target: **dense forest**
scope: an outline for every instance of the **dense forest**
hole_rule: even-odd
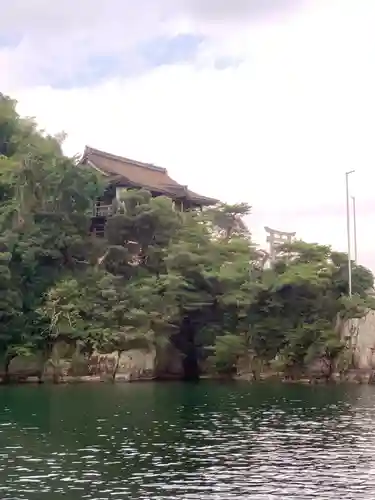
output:
[[[170,200],[164,197],[154,198],[146,191],[128,190],[108,220],[104,239],[89,234],[93,204],[106,186],[97,174],[77,167],[77,159],[64,156],[61,146],[65,136],[51,137],[41,132],[33,120],[20,117],[16,111],[16,102],[0,93],[0,347],[5,382],[7,378],[9,364],[14,357],[39,352],[47,362],[56,343],[63,341],[78,348],[82,356],[89,356],[94,352],[122,352],[137,346],[163,348],[172,343],[182,356],[185,378],[196,379],[202,369],[225,374],[233,373],[241,363],[255,374],[268,368],[292,374],[302,372],[307,365],[317,359],[323,360],[330,374],[338,362],[350,367],[350,350],[341,338],[340,325],[345,318],[360,316],[372,305],[366,291],[373,286],[373,276],[369,270],[353,263],[353,297],[348,299],[347,256],[326,246],[299,241],[279,247],[276,261],[272,268],[266,265],[243,220],[251,211],[247,204],[221,205],[198,212],[176,212]]]

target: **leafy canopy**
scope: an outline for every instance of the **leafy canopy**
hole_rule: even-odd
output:
[[[273,365],[287,371],[301,370],[314,359],[323,359],[331,363],[344,348],[337,326],[338,319],[363,315],[372,304],[367,291],[373,287],[373,274],[362,266],[353,264],[353,298],[348,299],[347,256],[326,246],[299,241],[279,247],[273,268],[265,266],[265,258],[253,242],[246,222],[252,209],[245,202],[233,205],[222,204],[202,211],[182,213],[175,210],[171,201],[164,197],[153,197],[145,190],[128,190],[113,205],[113,214],[107,221],[104,238],[96,238],[90,234],[93,204],[104,194],[105,184],[94,172],[77,167],[75,159],[64,156],[61,147],[64,134],[52,137],[39,130],[34,120],[18,116],[15,101],[0,93],[0,349],[7,367],[12,357],[38,350],[49,356],[55,344],[63,340],[89,353],[95,350],[120,352],[136,346],[147,348],[173,343],[182,353],[186,369],[192,376],[210,361],[217,371],[232,373],[242,358],[253,369]]]

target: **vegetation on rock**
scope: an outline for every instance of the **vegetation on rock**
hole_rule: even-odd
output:
[[[243,219],[251,211],[247,204],[222,205],[200,212],[181,213],[174,210],[170,199],[153,197],[144,190],[127,190],[107,222],[105,238],[90,236],[90,224],[93,205],[104,189],[103,181],[94,173],[77,167],[75,159],[64,156],[61,147],[63,136],[51,137],[38,130],[35,122],[18,116],[14,100],[0,94],[0,349],[4,364],[4,377],[7,381],[9,364],[14,357],[39,352],[44,363],[52,360],[55,345],[63,341],[83,356],[90,357],[93,352],[122,352],[134,347],[162,347],[170,342],[182,353],[185,378],[196,379],[203,367],[230,375],[240,367],[255,375],[268,368],[296,376],[317,359],[323,363],[328,377],[345,345],[340,333],[340,320],[361,315],[372,305],[366,291],[373,286],[373,276],[369,270],[353,263],[353,297],[348,299],[347,256],[326,246],[299,241],[279,247],[276,263],[271,268],[264,265],[264,260],[254,243]]]

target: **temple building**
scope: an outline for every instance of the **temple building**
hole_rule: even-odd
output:
[[[98,199],[94,209],[93,220],[94,231],[102,233],[106,218],[112,214],[113,202],[115,198],[119,199],[122,189],[146,189],[154,196],[167,196],[173,200],[175,208],[182,211],[194,209],[200,209],[205,206],[210,206],[216,204],[218,200],[200,195],[192,191],[186,186],[180,184],[169,176],[166,169],[105,152],[86,146],[78,166],[93,168],[101,174],[106,182],[106,188],[102,197]]]

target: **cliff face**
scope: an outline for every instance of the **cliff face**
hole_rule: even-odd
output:
[[[9,368],[10,381],[51,381],[58,382],[80,380],[105,380],[112,379],[124,381],[149,380],[157,377],[167,379],[180,379],[183,375],[182,359],[181,354],[171,344],[157,352],[156,349],[142,350],[134,349],[120,353],[114,352],[106,354],[95,352],[89,357],[84,356],[71,347],[63,343],[55,344],[50,360],[44,360],[41,353],[29,356],[18,356],[12,359]],[[0,379],[4,377],[4,373],[0,373]]]
[[[136,380],[150,379],[154,377],[156,354],[154,350],[147,351],[137,350],[123,351],[120,355],[116,352],[105,354],[96,353],[91,356],[87,364],[87,375],[102,377],[107,376],[112,377],[116,369],[116,374],[115,378],[129,381]]]
[[[87,379],[100,380],[111,379],[116,371],[115,379],[127,381],[150,379],[154,377],[156,354],[154,350],[147,351],[137,350],[132,350],[119,354],[115,352],[107,354],[95,353],[88,358],[75,354],[68,356],[64,351],[64,346],[59,345],[55,350],[63,351],[63,355],[59,355],[55,352],[53,356],[46,362],[42,360],[41,356],[36,355],[32,356],[18,356],[11,361],[9,369],[10,380],[21,381],[25,380],[56,381]]]
[[[352,350],[354,367],[361,370],[371,370],[375,369],[375,311],[371,310],[362,318],[349,320],[345,325],[342,332],[344,337],[348,342]]]
[[[129,381],[142,380],[149,380],[156,377],[177,379],[182,377],[183,371],[181,353],[171,345],[161,351],[151,350],[147,351],[135,350],[124,352],[119,355],[115,352],[107,354],[95,353],[88,358],[71,351],[67,346],[57,345],[51,359],[46,362],[38,355],[24,357],[18,356],[11,361],[9,370],[10,378],[16,381],[35,380],[49,381],[88,380],[101,380],[112,379],[115,371],[115,380]],[[359,373],[363,372],[374,373],[375,367],[375,311],[370,310],[364,318],[348,320],[341,329],[343,337],[346,341],[351,362],[348,366],[353,367],[348,371]],[[320,364],[313,367],[316,372],[323,375],[324,369]]]

